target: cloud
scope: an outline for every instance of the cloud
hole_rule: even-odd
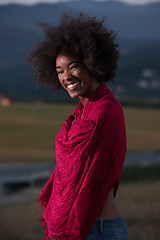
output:
[[[20,4],[30,5],[40,3],[54,3],[63,2],[67,2],[70,0],[0,0],[0,5],[4,5],[13,3]],[[160,0],[116,0],[119,1],[124,2],[130,4],[144,4],[156,2],[160,2]],[[98,2],[102,2],[107,0],[95,0]],[[73,0],[76,1],[81,1],[79,0]],[[113,1],[115,0],[111,0]]]
[[[21,5],[25,4],[26,5],[30,5],[40,3],[52,3],[63,2],[67,2],[70,0],[0,0],[0,5],[4,5],[13,3],[17,4],[21,4]]]
[[[136,5],[141,4],[146,4],[150,3],[159,2],[160,4],[160,0],[117,0],[117,1],[126,3],[131,4],[138,4]],[[95,1],[102,2],[107,1],[105,0],[97,0]],[[109,0],[107,0],[109,1],[111,0]],[[115,0],[112,0],[113,1]]]

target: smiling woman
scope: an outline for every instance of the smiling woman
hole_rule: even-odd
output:
[[[56,62],[58,60],[59,62],[61,58],[57,59],[58,55],[66,56],[72,58],[71,61],[78,61],[84,69],[101,83],[109,81],[114,81],[114,77],[116,73],[117,67],[117,61],[119,56],[119,52],[117,50],[117,45],[114,41],[115,36],[114,33],[103,26],[104,18],[102,21],[98,21],[94,18],[90,18],[86,16],[82,15],[76,18],[64,14],[58,26],[51,25],[44,23],[40,23],[45,33],[46,38],[36,48],[28,57],[28,62],[33,63],[34,79],[38,80],[38,84],[43,83],[52,87],[52,89],[60,89],[61,85],[59,81],[59,75],[61,76],[62,71],[61,70],[57,76]],[[71,71],[71,67],[67,70]],[[58,68],[62,66],[57,66]]]
[[[69,95],[73,98],[79,97],[84,106],[87,101],[89,96],[95,91],[98,86],[100,86],[100,82],[96,79],[92,72],[87,69],[87,67],[75,58],[70,56],[67,56],[60,54],[57,56],[56,63],[56,67],[59,80],[63,88],[68,91]]]
[[[62,126],[55,140],[56,152],[56,166],[49,180],[39,196],[38,200],[45,209],[42,218],[43,224],[47,225],[46,235],[46,239],[66,240],[115,239],[128,239],[126,225],[124,220],[117,207],[115,199],[119,183],[126,152],[126,134],[124,117],[122,108],[120,104],[114,97],[112,93],[104,83],[108,81],[113,81],[117,67],[118,56],[117,45],[114,41],[114,34],[103,25],[104,20],[99,21],[95,18],[87,17],[82,14],[76,18],[69,15],[63,15],[60,23],[56,26],[46,24],[42,24],[45,34],[45,38],[28,57],[28,62],[33,64],[34,78],[40,84],[44,83],[50,86],[54,89],[64,88],[72,98],[79,98],[80,100],[77,107],[74,111],[66,120]]]

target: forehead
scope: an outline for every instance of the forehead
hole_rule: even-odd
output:
[[[56,59],[56,66],[60,66],[65,64],[69,65],[68,64],[72,62],[78,61],[78,58],[75,57],[70,55],[60,54],[59,54]]]

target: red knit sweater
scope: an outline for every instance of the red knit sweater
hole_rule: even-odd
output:
[[[48,182],[42,191],[38,199],[45,208],[42,218],[43,223],[46,225],[46,239],[67,240],[84,240],[91,228],[91,227],[102,211],[107,199],[107,197],[112,187],[114,187],[114,192],[115,196],[119,184],[121,172],[125,158],[126,150],[126,137],[125,124],[123,112],[121,105],[114,97],[110,90],[105,85],[101,85],[90,97],[84,108],[80,100],[76,110],[66,120],[62,126],[55,140],[56,146],[56,166]],[[83,110],[83,117],[81,117]]]

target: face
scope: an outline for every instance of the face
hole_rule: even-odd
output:
[[[62,86],[69,94],[72,98],[76,98],[79,97],[82,101],[82,99],[89,98],[90,96],[100,84],[92,73],[77,59],[71,56],[64,55],[60,53],[57,57],[56,62],[56,69],[58,76],[58,78]]]

